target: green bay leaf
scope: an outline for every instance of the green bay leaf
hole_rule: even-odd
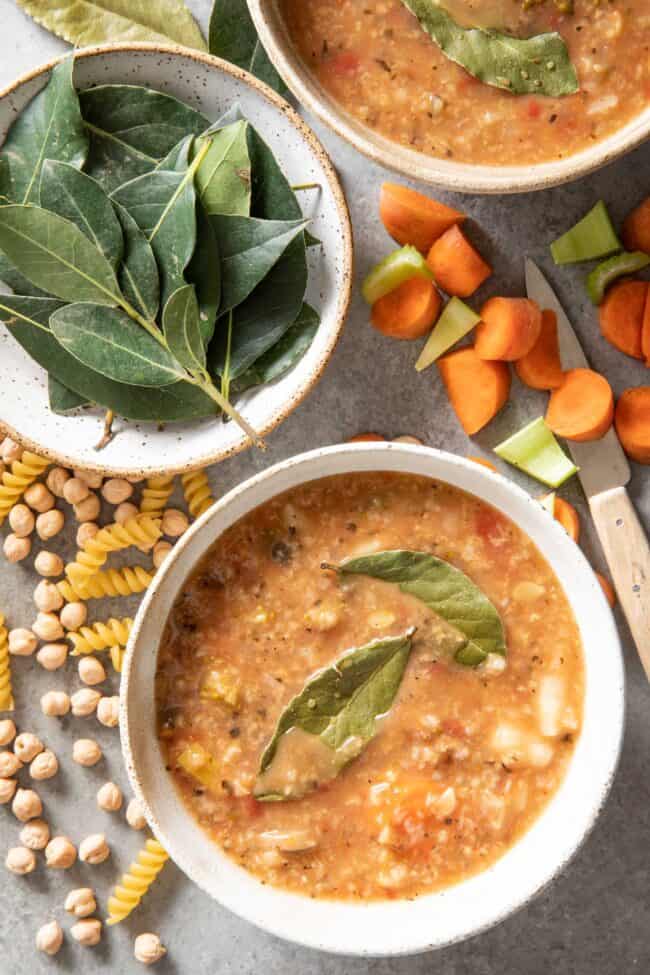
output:
[[[249,11],[246,0],[215,0],[209,25],[209,49],[211,54],[231,62],[253,74],[272,88],[282,94],[287,92],[286,86],[270,60],[260,41]]]
[[[247,133],[248,150],[251,164],[252,181],[251,216],[265,219],[300,220],[303,215],[295,193],[270,148],[257,131],[249,125]]]
[[[7,257],[0,251],[0,280],[16,294],[21,295],[27,295],[39,297],[49,297],[49,293],[38,288],[31,282],[16,270]]]
[[[196,172],[197,192],[207,213],[246,216],[250,214],[251,186],[251,162],[248,151],[247,136],[248,123],[243,120],[238,120],[215,131],[208,130],[204,138],[209,139],[210,145],[208,150]]]
[[[48,396],[50,409],[55,413],[64,414],[83,406],[90,405],[86,397],[79,394],[70,389],[62,383],[53,375],[48,375]]]
[[[250,388],[265,384],[281,378],[299,362],[309,349],[320,325],[320,315],[305,302],[298,317],[281,338],[240,375],[232,382],[231,389],[234,394],[240,394]]]
[[[112,202],[122,229],[124,242],[124,255],[118,274],[119,283],[123,293],[131,304],[149,321],[154,321],[158,312],[160,287],[158,268],[153,251],[146,237],[130,214],[116,202]]]
[[[187,266],[185,274],[187,281],[195,286],[199,305],[200,325],[204,347],[207,348],[213,336],[217,314],[221,299],[221,278],[220,259],[216,236],[211,221],[199,201],[197,201],[196,214],[197,240],[194,253]]]
[[[170,351],[180,364],[190,372],[194,372],[205,365],[205,349],[200,325],[199,308],[195,290],[192,285],[185,285],[171,295],[163,309],[163,331]]]
[[[274,801],[300,798],[334,777],[359,754],[378,731],[377,720],[389,711],[399,690],[412,647],[413,628],[400,636],[378,639],[364,646],[347,651],[330,666],[319,671],[306,683],[302,691],[291,700],[280,717],[273,735],[262,755],[254,793],[259,800]],[[284,768],[292,766],[291,760],[274,767],[274,761],[282,749],[285,759],[291,755],[292,732],[297,732],[303,754],[311,749],[316,760],[311,768],[299,769],[295,781],[282,773]]]

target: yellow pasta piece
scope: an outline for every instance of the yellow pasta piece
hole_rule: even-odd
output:
[[[213,504],[215,499],[212,495],[205,470],[198,470],[181,475],[181,479],[184,496],[190,512],[193,517],[197,518],[202,514]]]
[[[106,621],[98,621],[89,626],[83,626],[77,631],[68,631],[67,636],[73,644],[72,656],[89,654],[115,647],[126,647],[133,622],[131,618],[126,617],[122,619],[111,618]]]
[[[11,465],[11,469],[3,472],[0,481],[0,525],[2,524],[12,508],[20,499],[25,491],[43,472],[49,466],[50,461],[30,451],[24,451],[21,460],[15,460]]]
[[[11,682],[10,659],[8,648],[8,633],[5,625],[5,619],[4,615],[0,613],[0,711],[8,711],[14,709],[14,703]]]
[[[161,536],[160,521],[140,513],[122,524],[114,523],[102,529],[85,543],[82,549],[77,552],[76,559],[66,566],[66,574],[73,583],[84,587],[86,580],[96,575],[110,553],[122,550],[131,546],[152,546]]]
[[[160,843],[154,839],[148,839],[136,859],[131,865],[127,873],[122,875],[121,883],[115,886],[108,900],[108,909],[109,913],[106,923],[110,926],[123,921],[138,905],[143,897],[148,891],[168,859],[168,855]]]
[[[110,569],[99,572],[82,583],[65,579],[57,583],[57,588],[66,601],[85,601],[92,598],[98,598],[124,596],[138,594],[146,590],[153,580],[153,574],[149,572],[140,566],[127,566],[120,569]]]
[[[162,517],[162,514],[173,491],[174,485],[174,476],[161,476],[159,477],[152,477],[147,480],[145,486],[142,490],[140,505],[140,511],[156,518]]]
[[[116,672],[121,674],[122,670],[125,651],[123,647],[116,645],[109,647],[109,653],[113,667]]]

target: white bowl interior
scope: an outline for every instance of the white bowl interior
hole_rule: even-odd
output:
[[[223,905],[271,933],[316,948],[347,954],[392,955],[437,948],[468,937],[503,919],[548,883],[573,854],[593,824],[612,781],[621,744],[624,710],[622,657],[614,620],[593,572],[576,545],[533,499],[500,475],[493,474],[472,463],[432,449],[391,444],[332,447],[310,452],[278,465],[238,486],[197,522],[178,545],[140,607],[122,676],[121,729],[125,758],[132,785],[144,804],[153,830],[180,868]],[[586,682],[584,724],[567,776],[555,797],[527,834],[505,856],[485,872],[440,893],[422,896],[414,901],[353,903],[312,900],[266,886],[223,855],[185,809],[165,769],[156,738],[153,687],[159,641],[168,613],[184,580],[213,541],[238,519],[273,496],[306,481],[334,474],[371,470],[404,471],[437,478],[483,498],[515,521],[535,542],[559,578],[573,606],[585,652]]]
[[[148,86],[176,96],[214,120],[236,102],[272,148],[291,184],[319,183],[321,190],[300,193],[301,206],[311,220],[310,231],[322,241],[322,247],[309,249],[310,276],[307,298],[321,313],[321,325],[308,353],[288,375],[239,401],[242,413],[259,433],[267,432],[288,415],[316,382],[333,349],[346,312],[351,284],[351,239],[345,202],[334,170],[314,135],[283,100],[258,83],[251,85],[245,72],[212,58],[180,49],[153,48],[146,45],[109,50],[87,49],[76,58],[75,82],[79,89],[97,84],[122,83]],[[70,416],[60,416],[49,411],[46,373],[27,355],[0,322],[0,421],[29,445],[72,467],[138,475],[201,467],[242,449],[248,441],[235,424],[209,419],[168,424],[161,432],[154,423],[116,423],[119,436],[99,453],[94,448],[101,434],[101,411],[79,411]],[[37,72],[0,99],[0,144],[17,114],[46,83],[50,68]]]

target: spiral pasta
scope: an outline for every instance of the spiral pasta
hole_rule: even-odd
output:
[[[40,476],[50,463],[47,459],[29,451],[24,451],[20,460],[13,461],[11,469],[3,472],[0,481],[0,525],[2,524],[12,508],[19,500],[27,488]]]
[[[92,598],[98,598],[124,596],[138,594],[146,590],[153,580],[153,574],[149,572],[140,566],[127,566],[120,569],[110,569],[102,571],[82,582],[65,579],[57,583],[57,588],[66,601],[85,601]]]
[[[203,469],[183,474],[181,478],[184,496],[190,512],[193,517],[197,518],[207,510],[214,502],[207,477],[206,471]]]
[[[156,518],[161,517],[174,488],[174,476],[160,476],[158,477],[152,477],[148,479],[145,486],[142,490],[140,505],[140,511]]]
[[[109,648],[110,659],[114,669],[116,672],[121,674],[123,665],[123,661],[125,652],[124,648],[118,645],[114,645]]]
[[[115,886],[108,900],[108,907],[109,915],[106,921],[107,925],[114,925],[125,919],[138,905],[155,880],[168,859],[168,855],[160,843],[154,839],[148,839],[136,859],[131,865],[127,873],[122,875],[121,883]]]
[[[77,631],[71,631],[66,634],[73,645],[72,656],[89,654],[99,651],[109,649],[115,646],[126,647],[133,622],[131,618],[127,617],[122,619],[111,618],[106,621],[98,621],[89,626],[83,626]]]
[[[66,574],[73,583],[84,586],[86,581],[96,575],[101,567],[106,561],[110,552],[119,551],[134,545],[150,547],[161,537],[160,522],[144,514],[139,514],[123,523],[114,523],[102,529],[87,541],[81,550],[77,552],[76,559],[66,566]]]
[[[0,711],[14,710],[14,703],[11,682],[10,659],[8,648],[8,633],[4,624],[5,620],[4,615],[0,612]]]

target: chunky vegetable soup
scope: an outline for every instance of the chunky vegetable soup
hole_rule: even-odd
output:
[[[492,864],[529,828],[563,780],[581,724],[584,676],[581,645],[572,612],[557,579],[531,541],[509,520],[475,497],[430,479],[401,474],[369,473],[324,478],[279,496],[244,517],[222,536],[187,581],[171,613],[160,648],[156,688],[160,744],[171,776],[193,816],[227,854],[263,881],[314,897],[345,899],[408,898],[458,882]]]
[[[475,164],[525,164],[567,157],[605,138],[641,112],[650,102],[650,4],[645,0],[447,0],[439,4],[454,21],[454,44],[447,43],[448,58],[413,14],[409,7],[445,41],[435,0],[384,0],[374,3],[358,0],[281,0],[286,22],[296,48],[330,95],[359,120],[390,139],[427,154]],[[566,63],[560,62],[557,43],[541,39],[537,58],[521,57],[515,76],[510,76],[505,44],[484,38],[481,44],[470,43],[462,28],[490,28],[522,39],[558,32]],[[540,78],[530,77],[535,69],[548,69]],[[459,57],[472,74],[455,61]]]

